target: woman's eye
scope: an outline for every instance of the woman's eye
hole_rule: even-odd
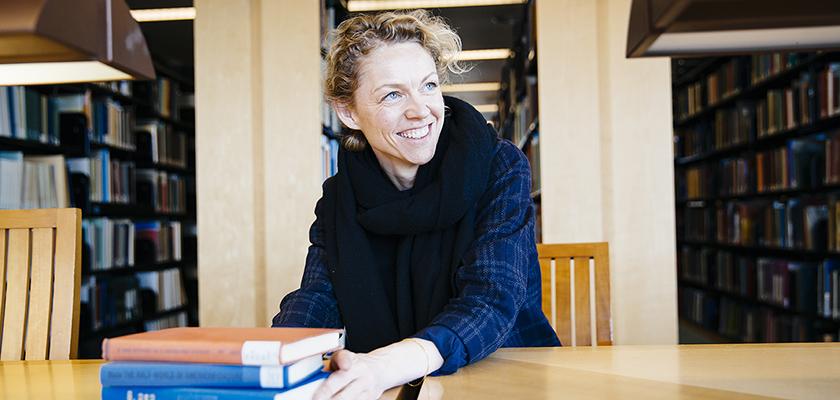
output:
[[[383,100],[394,100],[398,98],[399,94],[398,92],[394,91],[392,91],[383,97]]]
[[[427,90],[434,90],[438,86],[436,82],[427,82],[425,86]]]

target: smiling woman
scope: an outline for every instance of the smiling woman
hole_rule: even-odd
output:
[[[434,60],[425,49],[415,42],[405,42],[377,48],[368,54],[360,64],[359,74],[363,77],[359,82],[353,97],[352,105],[336,103],[337,114],[344,124],[352,129],[360,131],[391,180],[402,190],[411,189],[418,167],[432,160],[443,124],[444,104]]]
[[[334,371],[315,398],[376,398],[385,390],[431,373],[446,374],[484,358],[501,346],[555,346],[560,344],[541,310],[541,282],[534,237],[534,211],[530,196],[530,171],[527,159],[512,143],[500,140],[476,108],[458,99],[443,96],[440,87],[450,72],[463,71],[454,58],[460,48],[460,38],[441,20],[424,11],[362,15],[348,19],[339,26],[328,56],[326,93],[342,122],[355,132],[345,138],[338,156],[338,173],[323,184],[323,195],[316,206],[316,220],[310,229],[310,245],[301,288],[283,298],[273,326],[345,327],[347,349],[334,354],[331,366]]]

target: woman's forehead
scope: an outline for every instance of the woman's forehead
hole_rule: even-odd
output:
[[[360,77],[379,79],[393,79],[397,80],[422,79],[430,73],[436,71],[434,61],[428,51],[415,42],[404,42],[406,43],[386,44],[379,47],[367,55],[362,61],[360,72]]]

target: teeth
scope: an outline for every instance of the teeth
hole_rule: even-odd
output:
[[[425,137],[429,132],[429,125],[423,127],[409,130],[398,133],[399,136],[410,139],[419,139]]]

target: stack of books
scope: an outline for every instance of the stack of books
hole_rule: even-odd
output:
[[[311,399],[329,373],[323,371],[322,355],[344,347],[343,331],[334,329],[298,328],[197,328],[191,327],[166,329],[129,335],[105,340],[102,345],[104,359],[110,361],[101,367],[102,400],[150,399],[159,400],[191,400],[265,399],[282,400]]]

